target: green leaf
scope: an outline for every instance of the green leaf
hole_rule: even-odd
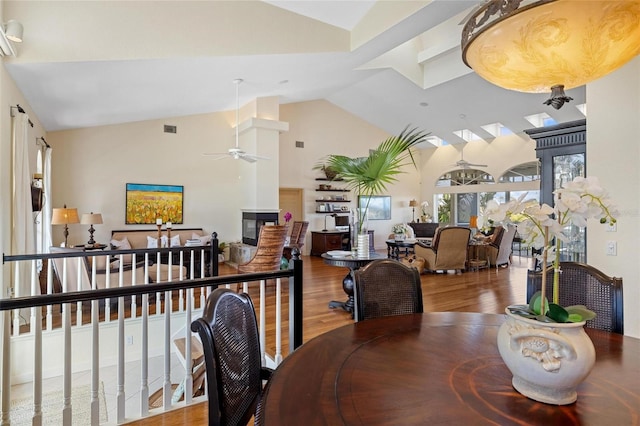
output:
[[[534,313],[538,315],[542,314],[541,313],[541,293],[542,292],[538,291],[531,297],[529,305],[529,310]],[[549,309],[549,303],[547,299],[545,297],[545,313],[547,313]]]
[[[560,323],[564,323],[569,321],[569,313],[561,306],[557,304],[550,303],[548,313],[547,311],[547,316],[555,321]]]
[[[576,321],[570,319],[571,322],[577,322],[590,320],[596,317],[596,313],[590,310],[583,305],[572,305],[574,306],[569,306],[564,309],[571,315],[569,316],[576,315],[581,318]]]

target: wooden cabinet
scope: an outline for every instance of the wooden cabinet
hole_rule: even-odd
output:
[[[319,256],[323,253],[333,250],[351,250],[350,234],[349,231],[312,231],[312,245],[310,255]],[[368,230],[369,238],[369,248],[371,252],[375,251],[374,236],[374,230]]]
[[[323,253],[333,250],[345,250],[349,249],[349,231],[312,231],[312,240],[311,255],[319,256]]]

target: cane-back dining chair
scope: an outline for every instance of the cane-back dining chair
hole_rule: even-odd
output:
[[[596,313],[596,317],[586,322],[586,327],[600,329],[621,334],[624,334],[623,313],[623,287],[622,278],[610,277],[599,270],[589,265],[576,262],[560,262],[559,289],[559,302],[560,306],[583,305]],[[541,289],[542,277],[542,272],[529,270],[527,280],[527,303],[534,294]],[[551,267],[547,272],[546,288],[547,298],[551,300],[553,281],[553,271]]]
[[[400,315],[423,312],[423,303],[420,276],[418,270],[391,259],[371,261],[364,267],[355,271],[355,319],[358,321],[386,316]]]
[[[254,306],[249,296],[243,292],[239,294],[224,288],[217,288],[208,297],[201,317],[192,322],[191,330],[198,333],[202,342],[205,360],[208,403],[209,426],[233,426],[246,425],[255,414],[254,424],[261,425],[261,400],[263,392],[263,380],[269,380],[273,370],[262,367],[258,329]]]

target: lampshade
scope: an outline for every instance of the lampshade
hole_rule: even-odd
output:
[[[65,206],[62,208],[54,208],[52,214],[52,219],[51,223],[54,225],[71,224],[79,223],[79,219],[78,215],[77,208],[68,208]]]
[[[507,89],[531,93],[550,92],[554,86],[564,94],[562,87],[569,89],[580,86],[599,78],[620,67],[640,53],[640,0],[610,1],[541,0],[521,5],[522,0],[490,0],[472,14],[466,23],[462,35],[462,56],[465,63],[483,78],[496,85]]]
[[[88,214],[87,213],[83,214],[81,220],[80,224],[102,224],[103,222],[102,217],[100,213],[94,213],[92,212]]]
[[[6,38],[14,42],[18,42],[18,43],[22,42],[23,32],[23,27],[21,23],[17,21],[13,20],[9,20],[6,24],[5,28],[5,32]]]
[[[412,207],[416,207],[418,205],[417,200],[413,199],[411,201],[410,199],[409,206]]]

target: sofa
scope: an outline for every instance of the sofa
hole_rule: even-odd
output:
[[[111,249],[138,249],[157,248],[158,240],[158,233],[157,229],[138,229],[136,230],[112,230],[110,243]],[[169,241],[167,230],[161,231],[161,247],[168,247],[185,246],[188,240],[198,238],[203,246],[210,245],[211,236],[206,234],[202,228],[171,229],[171,240]],[[163,255],[160,266],[155,265],[149,268],[149,278],[154,282],[167,281],[169,276],[168,260],[168,256]],[[180,276],[180,268],[177,258],[172,259],[171,274],[171,280],[177,280]],[[126,265],[131,263],[131,255],[122,255]],[[187,278],[187,266],[182,266],[182,276]]]
[[[408,224],[413,230],[416,240],[424,242],[430,244],[439,226],[439,223],[419,222],[413,222]]]

